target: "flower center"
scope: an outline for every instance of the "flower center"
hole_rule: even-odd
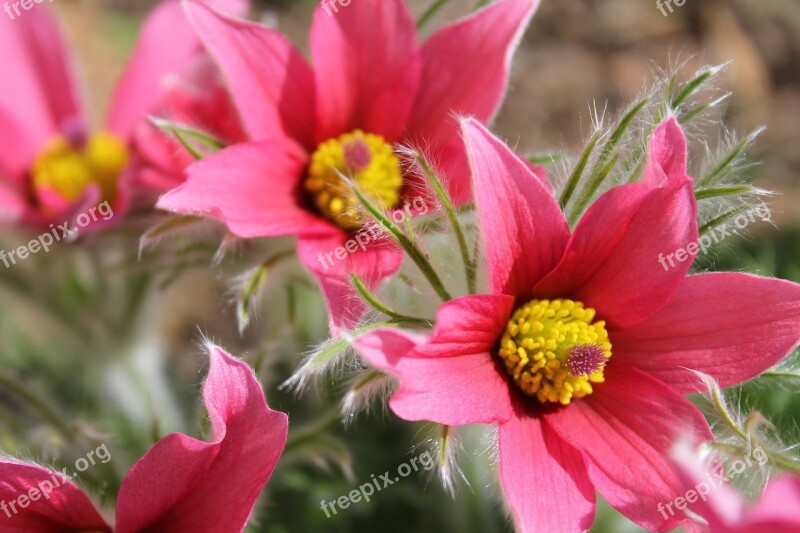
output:
[[[64,136],[60,135],[53,139],[50,143],[37,157],[32,168],[32,185],[37,191],[46,189],[57,193],[68,201],[75,201],[92,184],[99,185],[104,199],[111,200],[116,196],[118,178],[128,163],[129,155],[125,145],[112,134],[100,133],[82,140],[71,140]]]
[[[532,300],[515,311],[500,342],[499,354],[509,374],[523,393],[535,397],[542,403],[552,403],[569,404],[573,397],[579,398],[593,393],[592,384],[604,382],[603,369],[612,351],[604,321],[593,322],[596,310],[583,307],[583,303],[565,299],[550,300]]]
[[[358,199],[352,191],[352,187],[341,175],[351,180],[362,190],[369,200],[381,208],[390,209],[395,207],[400,201],[403,177],[400,159],[394,154],[392,146],[381,136],[357,130],[328,141],[321,144],[312,156],[304,186],[320,213],[333,222],[348,231],[358,230],[364,223]]]

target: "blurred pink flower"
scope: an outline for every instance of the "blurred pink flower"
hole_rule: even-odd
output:
[[[136,131],[146,123],[145,114],[159,112],[166,97],[163,93],[171,75],[180,80],[179,74],[189,75],[193,65],[202,60],[203,50],[185,18],[178,0],[166,0],[155,8],[144,23],[134,51],[117,87],[102,131],[92,134],[77,77],[72,54],[48,8],[40,5],[17,18],[0,20],[0,60],[9,76],[0,95],[0,137],[6,141],[0,149],[0,216],[4,221],[39,227],[71,220],[77,215],[105,201],[109,202],[115,216],[111,221],[98,220],[97,225],[110,224],[129,207],[145,159],[139,156],[156,150],[155,142],[164,145],[164,139],[152,139],[148,144],[137,138]],[[210,0],[221,7],[237,12],[246,10],[247,0]],[[177,161],[168,168],[161,168],[162,173],[180,178],[184,169]],[[228,109],[219,109],[228,115]]]
[[[345,258],[332,254],[352,241],[354,233],[364,229],[355,198],[338,173],[350,174],[372,200],[386,208],[401,210],[419,198],[418,206],[424,206],[424,185],[418,176],[409,175],[393,151],[397,143],[424,146],[437,165],[454,200],[459,204],[470,198],[468,170],[455,114],[466,114],[487,122],[497,112],[507,87],[512,55],[539,0],[500,0],[462,20],[441,28],[420,46],[414,19],[404,0],[358,0],[330,14],[321,3],[315,12],[310,36],[313,67],[283,35],[273,29],[228,17],[195,1],[185,5],[196,30],[225,75],[251,143],[229,147],[191,166],[187,183],[161,198],[159,207],[176,212],[205,215],[222,220],[233,233],[241,237],[299,236],[299,258],[320,280],[328,302],[332,329],[352,327],[364,314],[364,304],[353,295],[349,277],[354,272],[371,288],[398,270],[403,256],[394,245],[349,246]]]
[[[721,471],[717,472],[714,463],[709,464],[703,461],[700,454],[691,447],[681,444],[674,449],[673,455],[684,477],[693,488],[694,494],[683,502],[694,513],[704,519],[706,523],[692,522],[685,524],[684,529],[688,532],[731,533],[794,533],[800,530],[800,477],[787,475],[772,479],[767,485],[757,504],[750,504],[728,483]]]
[[[271,475],[286,443],[288,420],[286,415],[268,408],[259,382],[251,369],[215,346],[211,351],[210,369],[204,388],[204,397],[211,424],[211,442],[203,442],[178,433],[163,438],[131,469],[121,486],[116,505],[116,533],[131,533],[139,531],[168,531],[172,533],[210,533],[239,532],[244,529],[258,497]],[[0,500],[6,505],[0,515],[0,530],[10,533],[31,533],[61,531],[112,531],[85,494],[75,485],[56,473],[36,465],[0,459]],[[22,495],[28,502],[20,505]]]
[[[692,369],[704,372],[726,386],[749,379],[781,360],[800,340],[800,286],[785,281],[731,273],[687,276],[689,261],[666,272],[658,263],[659,254],[681,249],[698,238],[693,180],[686,173],[687,144],[677,120],[669,119],[651,137],[647,167],[642,182],[615,187],[595,201],[572,233],[552,195],[521,159],[476,121],[467,119],[462,126],[472,169],[479,217],[483,228],[490,292],[451,300],[438,309],[435,331],[427,338],[387,328],[359,338],[355,346],[369,363],[400,378],[400,387],[389,402],[392,409],[402,419],[432,421],[449,425],[499,423],[499,476],[519,531],[587,531],[593,520],[596,490],[621,513],[648,530],[665,531],[677,526],[684,517],[662,517],[656,507],[687,490],[668,455],[676,437],[685,432],[694,444],[714,439],[701,412],[681,395],[704,387]]]

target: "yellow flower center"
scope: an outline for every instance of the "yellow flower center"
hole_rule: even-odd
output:
[[[394,153],[392,146],[381,136],[357,130],[321,144],[312,156],[304,186],[311,197],[315,206],[321,214],[344,229],[350,231],[359,230],[364,221],[360,204],[352,189],[353,185],[360,188],[368,199],[380,208],[389,209],[396,207],[400,200],[403,183],[403,174],[400,160]]]
[[[56,192],[69,201],[75,201],[92,184],[100,185],[104,200],[113,200],[116,194],[118,178],[128,163],[129,155],[125,145],[113,135],[105,133],[90,136],[82,146],[76,146],[63,136],[56,137],[39,155],[35,161],[32,170],[32,179],[33,187],[38,190],[49,189]]]
[[[509,374],[523,393],[535,397],[542,403],[559,403],[566,406],[574,398],[580,398],[593,393],[592,384],[604,382],[603,369],[612,351],[604,321],[593,322],[595,315],[595,309],[585,308],[582,303],[566,299],[551,300],[532,300],[515,311],[500,342],[499,354]]]

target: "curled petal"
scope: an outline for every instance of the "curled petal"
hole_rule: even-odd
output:
[[[181,434],[173,434],[162,439],[133,467],[123,482],[117,502],[117,533],[131,533],[143,530],[159,530],[181,533],[200,531],[241,531],[245,527],[257,499],[272,473],[286,443],[288,428],[287,415],[268,408],[260,383],[249,366],[212,346],[210,370],[204,388],[204,398],[211,424],[211,442],[203,442]]]

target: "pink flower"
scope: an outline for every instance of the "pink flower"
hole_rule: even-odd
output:
[[[468,114],[484,121],[491,119],[500,105],[508,83],[511,56],[539,1],[535,0],[501,0],[460,21],[443,28],[420,46],[413,16],[403,0],[358,0],[333,12],[321,3],[314,15],[310,38],[313,68],[285,37],[273,29],[227,17],[194,1],[185,5],[197,32],[224,73],[252,143],[233,146],[191,166],[187,183],[164,196],[157,206],[176,212],[206,215],[223,221],[232,232],[243,238],[297,236],[300,259],[320,279],[328,302],[333,328],[352,326],[365,312],[361,301],[351,301],[350,273],[357,273],[368,286],[375,285],[398,270],[402,258],[397,246],[375,245],[379,233],[367,234],[355,197],[338,173],[350,175],[370,199],[384,207],[414,213],[427,208],[419,178],[405,174],[400,159],[392,152],[396,143],[426,146],[438,165],[456,202],[470,199],[466,162],[454,113]]]
[[[75,215],[91,212],[92,207],[108,201],[116,220],[128,207],[142,161],[140,154],[148,147],[135,140],[135,132],[145,120],[145,114],[157,112],[163,104],[162,87],[170,74],[182,74],[203,56],[202,47],[186,21],[178,0],[166,0],[153,11],[144,24],[134,52],[117,87],[102,131],[91,133],[72,57],[58,26],[45,6],[38,6],[12,18],[0,18],[0,60],[10,77],[0,93],[0,139],[15,139],[0,148],[0,217],[5,221],[40,227],[74,220]],[[247,5],[246,0],[215,0],[217,5],[241,12]],[[165,171],[182,175],[182,169],[174,165]],[[95,217],[92,222],[98,225],[111,223]]]
[[[683,527],[688,531],[716,533],[794,533],[800,530],[800,476],[783,476],[770,480],[758,503],[754,505],[749,503],[727,483],[723,474],[711,465],[704,463],[690,447],[680,446],[673,452],[683,475],[693,487],[694,494],[686,493],[682,507],[688,502],[690,510],[704,519],[707,524],[689,523]]]
[[[155,114],[176,124],[187,126],[208,134],[225,145],[244,142],[247,138],[227,89],[224,85],[219,72],[206,54],[198,54],[182,77],[172,76],[162,87],[161,102]],[[174,137],[149,121],[138,122],[134,135],[134,148],[144,164],[138,175],[142,185],[160,193],[176,188],[186,180],[185,169],[196,160]]]
[[[595,202],[571,233],[556,202],[523,161],[473,119],[462,124],[472,169],[479,216],[483,227],[490,292],[452,300],[439,307],[435,329],[428,338],[387,329],[360,338],[355,346],[370,364],[398,376],[401,385],[389,405],[402,419],[431,421],[451,425],[499,423],[499,472],[508,503],[520,531],[587,531],[593,520],[596,491],[624,515],[649,530],[664,531],[679,525],[679,518],[661,516],[656,506],[686,491],[667,454],[677,435],[686,432],[695,443],[714,439],[702,414],[681,395],[703,388],[690,368],[710,375],[726,386],[751,378],[781,360],[800,340],[800,286],[785,281],[731,273],[686,276],[690,260],[665,271],[657,260],[699,239],[692,180],[686,173],[686,142],[678,123],[673,118],[658,128],[651,140],[643,182],[615,187]]]
[[[211,442],[203,442],[181,434],[172,434],[162,439],[134,465],[122,484],[116,506],[116,533],[130,533],[139,531],[200,532],[240,532],[245,528],[258,496],[269,479],[286,444],[288,420],[286,415],[268,408],[258,379],[247,365],[215,347],[211,351],[211,365],[204,389],[204,397],[211,423]],[[36,465],[0,459],[0,529],[5,532],[33,533],[59,531],[112,531],[85,494],[61,475]]]

